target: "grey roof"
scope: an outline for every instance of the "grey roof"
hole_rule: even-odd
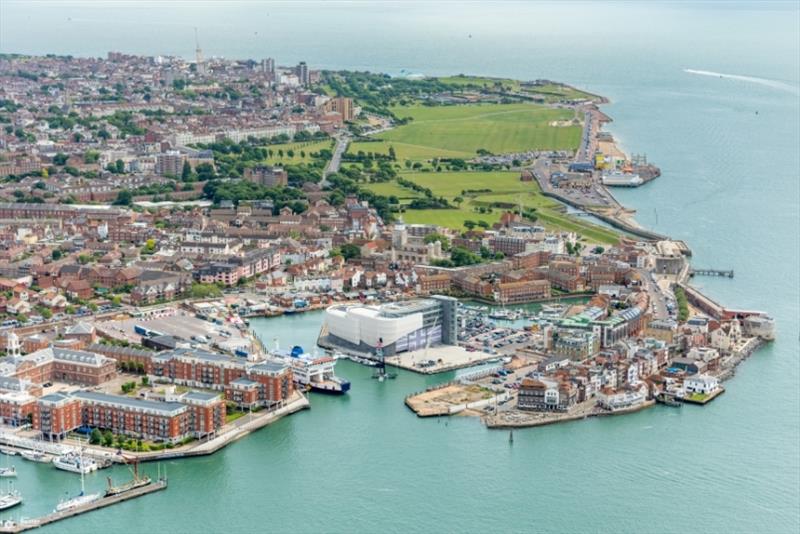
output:
[[[251,367],[250,371],[258,373],[273,374],[278,374],[283,372],[287,367],[287,365],[283,363],[274,361],[265,361]]]
[[[58,392],[43,396],[39,400],[53,403],[57,403],[69,399],[69,396],[63,393]]]
[[[0,390],[15,391],[24,391],[23,383],[21,379],[10,377],[0,377]]]
[[[81,321],[74,325],[67,327],[64,334],[93,334],[95,330],[94,326],[91,325],[85,322]]]
[[[92,344],[85,347],[89,352],[93,352],[101,354],[112,354],[126,356],[151,357],[155,354],[151,351],[138,349],[127,347],[122,347],[113,345],[97,344]]]
[[[184,400],[201,402],[203,403],[214,400],[220,398],[220,394],[207,392],[197,391],[193,390],[185,393],[182,397]]]
[[[85,401],[140,410],[155,412],[165,416],[175,416],[188,409],[185,405],[175,402],[161,402],[142,399],[101,393],[89,391],[77,391],[72,394],[72,397]]]
[[[55,359],[90,365],[101,365],[110,360],[110,359],[102,355],[84,351],[53,347],[52,349],[53,355]]]
[[[255,386],[259,384],[258,382],[249,379],[245,377],[241,377],[237,379],[230,382],[230,384],[234,384],[242,386]]]

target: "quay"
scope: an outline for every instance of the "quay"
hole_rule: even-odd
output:
[[[40,527],[65,519],[113,505],[121,502],[153,493],[167,488],[167,479],[163,478],[145,486],[133,489],[117,495],[103,497],[99,500],[64,511],[60,512],[56,512],[37,518],[24,521],[20,523],[6,523],[0,524],[0,533],[6,533],[13,534]]]
[[[624,408],[611,411],[600,408],[590,401],[584,402],[584,406],[578,405],[568,412],[562,413],[524,412],[517,410],[484,416],[483,421],[488,429],[506,429],[534,427],[579,420],[591,417],[602,417],[629,414],[649,408],[656,404],[656,400],[647,400],[641,404],[628,408]]]

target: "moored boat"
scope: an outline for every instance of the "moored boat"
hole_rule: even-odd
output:
[[[42,451],[32,450],[34,451],[24,451],[20,453],[23,459],[35,462],[42,463],[49,463],[52,461],[52,457],[47,455]]]
[[[68,453],[64,455],[56,457],[51,461],[56,468],[63,470],[79,474],[81,473],[86,474],[98,470],[98,464],[94,460],[86,458],[74,453]]]
[[[13,507],[18,505],[22,503],[23,499],[20,493],[16,490],[10,487],[8,491],[0,496],[0,510],[5,510]]]

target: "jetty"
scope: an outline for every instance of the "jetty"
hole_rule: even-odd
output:
[[[728,270],[713,269],[703,268],[691,268],[689,271],[689,276],[716,276],[723,277],[734,278],[734,272],[732,269]]]
[[[0,533],[16,533],[44,526],[65,519],[96,510],[121,502],[153,493],[167,488],[167,479],[163,478],[147,485],[136,488],[114,495],[106,496],[92,502],[67,510],[60,512],[55,512],[38,518],[25,520],[18,523],[10,521],[0,524]]]

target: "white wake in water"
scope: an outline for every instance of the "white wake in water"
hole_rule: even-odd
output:
[[[748,76],[722,73],[710,71],[690,69],[684,69],[684,72],[697,75],[721,78],[729,79],[757,84],[777,89],[790,92],[794,94],[800,94],[800,89],[797,87],[780,81]]]

